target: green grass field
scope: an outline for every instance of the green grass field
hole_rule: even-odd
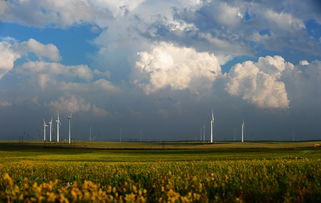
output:
[[[272,159],[280,159],[321,158],[321,148],[313,146],[321,142],[271,142],[261,143],[257,142],[243,143],[222,143],[208,144],[188,142],[157,143],[115,142],[76,142],[72,144],[62,144],[34,142],[21,143],[13,142],[0,142],[0,163],[13,162],[22,160],[39,161],[89,161],[112,162],[118,162],[122,161],[129,162],[152,161],[191,161],[230,160]]]
[[[61,143],[23,142],[0,142],[0,172],[2,179],[0,183],[0,201],[61,202],[77,201],[92,202],[102,201],[113,202],[125,201],[132,202],[187,202],[191,201],[198,202],[272,202],[317,202],[321,201],[321,147],[316,147],[321,141],[301,142],[257,142],[241,143],[225,142],[212,144],[191,142],[168,142],[164,143],[148,142],[79,142],[71,144]]]

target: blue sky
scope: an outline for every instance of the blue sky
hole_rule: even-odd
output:
[[[121,128],[124,139],[132,140],[140,138],[154,140],[198,139],[200,127],[205,124],[209,133],[209,114],[212,108],[216,116],[216,140],[238,139],[242,120],[246,120],[246,137],[251,140],[266,139],[320,139],[321,129],[317,121],[321,119],[321,41],[321,6],[319,0],[299,1],[286,0],[282,1],[210,0],[178,0],[170,1],[148,0],[59,0],[55,1],[45,0],[0,0],[0,117],[1,139],[15,139],[23,133],[28,134],[30,139],[41,139],[43,118],[48,121],[59,112],[64,120],[63,125],[62,137],[66,135],[66,115],[73,113],[74,139],[87,139],[90,126],[94,128],[95,136],[100,140],[117,140]]]
[[[99,33],[95,33],[90,30],[92,26],[88,25],[79,25],[64,29],[56,28],[48,27],[50,28],[33,27],[21,25],[22,24],[2,22],[0,30],[0,37],[3,38],[10,36],[20,41],[25,41],[31,38],[33,38],[42,43],[46,44],[50,43],[54,44],[59,48],[60,52],[63,57],[61,62],[66,65],[81,64],[87,64],[91,62],[90,57],[91,53],[97,52],[97,48],[92,44],[92,40],[97,37]]]

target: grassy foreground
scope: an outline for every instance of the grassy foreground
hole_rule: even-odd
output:
[[[277,143],[221,143],[213,144],[181,143],[113,143],[87,143],[83,142],[70,145],[58,145],[50,146],[39,143],[18,144],[14,143],[0,143],[0,201],[51,202],[76,202],[80,201],[89,202],[120,202],[124,201],[131,202],[227,202],[321,202],[321,147],[313,147],[317,142]]]

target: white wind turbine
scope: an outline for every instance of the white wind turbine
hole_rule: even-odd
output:
[[[71,143],[71,124],[72,114],[71,114],[66,118],[68,118],[69,124],[69,138],[68,141],[70,145]]]
[[[245,126],[244,119],[241,126],[242,128],[242,134],[241,141],[243,144],[244,140],[244,124]]]
[[[46,141],[46,129],[48,126],[45,121],[44,119],[43,122],[43,130],[44,134],[43,141]]]
[[[59,117],[59,113],[58,111],[57,121],[56,119],[57,128],[56,126],[57,130],[56,133],[57,131],[57,142],[59,142],[59,140],[60,128],[61,122]]]
[[[49,140],[51,143],[52,139],[52,117],[51,120],[47,123],[49,123]]]
[[[211,122],[210,120],[211,128],[211,133],[210,142],[213,143],[213,137],[214,123],[214,115],[212,110],[211,117]]]
[[[206,127],[207,126],[203,125],[203,140],[205,143],[206,139]]]

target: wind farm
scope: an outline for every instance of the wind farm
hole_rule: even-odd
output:
[[[50,121],[46,122],[44,118],[43,123],[43,137],[42,141],[44,142],[48,142],[47,133],[48,133],[47,128],[48,126],[49,128],[49,143],[57,143],[61,142],[61,127],[62,123],[60,119],[60,115],[57,111],[56,127],[54,130],[52,127],[53,121],[52,117]],[[207,126],[205,123],[200,129],[200,134],[199,141],[205,143],[213,143],[215,142],[214,138],[215,122],[214,114],[213,109],[210,114],[209,128],[210,128],[208,132],[209,134],[208,136],[206,130]],[[66,115],[66,117],[68,121],[68,133],[67,131],[68,136],[67,141],[68,139],[68,144],[71,144],[72,140],[71,131],[72,131],[71,124],[72,117],[72,113]],[[244,126],[245,124],[243,119],[241,126],[241,129],[240,140],[243,144],[244,140]],[[93,141],[92,128],[90,125],[89,130],[89,141]],[[122,129],[121,127],[119,134],[119,142],[122,142]],[[52,138],[52,131],[55,130],[56,133],[56,137],[55,142]],[[190,142],[197,141],[197,139],[193,139],[191,140],[181,140],[182,141],[188,141]],[[139,137],[140,135],[139,141],[143,141],[142,137],[141,136],[141,130],[140,133]],[[152,141],[150,140],[145,140],[148,141]],[[180,141],[180,140],[176,140],[176,141]],[[81,141],[81,139],[78,140]],[[233,139],[235,142],[234,138]]]
[[[43,142],[47,142],[47,132],[46,130],[49,125],[49,143],[53,143],[52,136],[52,117],[48,123],[48,125],[44,119],[43,121]],[[61,142],[60,138],[61,136],[60,132],[61,122],[59,114],[59,112],[57,113],[56,128],[56,139],[55,143],[57,143]],[[72,114],[70,114],[67,116],[68,122],[68,144],[71,144],[72,140],[71,133],[71,126]]]

